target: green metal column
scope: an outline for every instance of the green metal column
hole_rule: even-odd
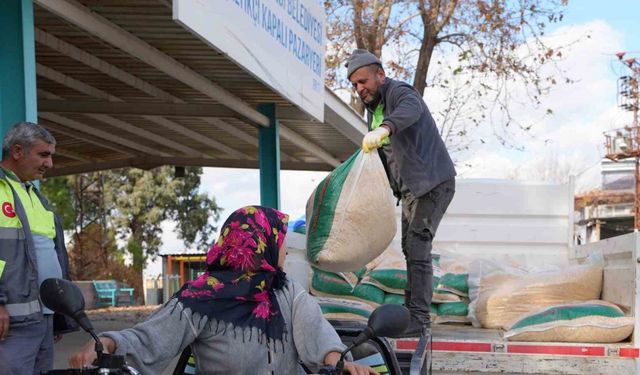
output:
[[[4,137],[5,132],[16,122],[23,121],[37,122],[37,105],[36,82],[34,28],[33,7],[32,0],[2,0],[0,8],[0,140]]]
[[[280,203],[280,155],[279,132],[279,124],[276,117],[276,105],[271,103],[269,104],[262,104],[257,107],[261,113],[269,118],[270,128],[259,127],[259,155],[260,177],[260,189],[261,205],[279,209]]]

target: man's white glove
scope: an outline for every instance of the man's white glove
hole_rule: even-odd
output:
[[[389,136],[390,132],[386,126],[381,126],[368,132],[363,139],[362,146],[363,152],[367,153],[382,146],[383,141]]]

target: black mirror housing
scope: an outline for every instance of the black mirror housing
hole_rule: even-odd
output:
[[[392,337],[402,334],[408,328],[410,321],[410,315],[409,311],[405,306],[399,305],[388,304],[386,305],[382,305],[374,310],[368,321],[368,326],[373,332],[374,336],[385,337]]]

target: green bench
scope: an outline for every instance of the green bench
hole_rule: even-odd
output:
[[[133,288],[123,287],[119,287],[117,282],[114,280],[93,280],[93,284],[96,291],[96,307],[104,307],[109,306],[114,307],[120,305],[133,305]]]

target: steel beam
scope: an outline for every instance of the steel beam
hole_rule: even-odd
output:
[[[162,116],[199,117],[235,117],[236,113],[221,105],[207,104],[184,104],[153,102],[98,101],[80,100],[41,100],[39,103],[40,110],[61,113],[89,113],[119,115]]]
[[[79,48],[40,29],[36,28],[35,33],[35,37],[36,41],[64,55],[74,59],[92,68],[161,100],[170,103],[185,104],[185,101],[105,61]],[[213,117],[201,117],[200,119],[258,148],[258,139],[254,136],[235,127],[225,122],[219,118],[220,116]],[[300,111],[293,107],[280,110],[280,118],[286,120],[309,119],[309,116],[301,117]],[[296,161],[297,159],[291,156],[281,152],[282,160],[287,161]],[[194,111],[187,111],[186,108],[181,116],[188,116]],[[173,130],[180,131],[180,126],[176,126]],[[55,107],[50,110],[56,112]],[[201,140],[201,137],[195,140]]]
[[[57,123],[66,127],[92,135],[136,150],[153,155],[164,156],[169,156],[169,154],[156,148],[149,147],[114,134],[109,132],[104,131],[54,113],[44,112],[39,112],[40,117],[52,122]]]
[[[105,100],[108,102],[85,102],[90,104],[97,105],[96,103],[105,103],[108,105],[117,105],[127,104],[120,98],[116,97],[76,79],[39,64],[38,67],[38,74],[47,78],[90,96]],[[243,158],[250,158],[249,156],[242,153],[217,141],[203,135],[175,122],[156,115],[145,115],[144,118],[159,125],[170,129],[208,146],[212,147],[236,157]],[[157,138],[157,135],[138,128],[132,124],[128,124],[130,128],[128,131],[139,135],[144,133],[146,137],[150,139]],[[184,151],[187,147],[170,140],[163,138],[162,144]],[[117,125],[126,123],[124,121],[111,117],[106,117],[106,114],[101,114],[101,119],[109,119],[108,123]],[[55,98],[54,102],[58,105],[64,104],[60,97],[49,93],[44,96],[50,98]],[[194,149],[190,148],[186,155],[202,155],[202,153]],[[95,113],[88,115],[96,117]],[[75,113],[82,113],[79,110]]]
[[[85,7],[77,3],[64,0],[34,0],[35,3],[80,28],[144,62],[226,106],[252,122],[262,126],[268,126],[268,119],[239,98],[198,73],[108,20]]]
[[[46,177],[50,177],[113,169],[129,167],[134,167],[144,169],[148,169],[152,166],[172,165],[173,166],[193,166],[210,167],[258,169],[258,160],[220,159],[210,159],[196,158],[143,156],[138,157],[90,163],[85,163],[64,167],[55,167],[48,171]],[[328,171],[332,169],[326,164],[320,163],[287,162],[289,163],[282,163],[281,169],[286,170],[303,170]]]

